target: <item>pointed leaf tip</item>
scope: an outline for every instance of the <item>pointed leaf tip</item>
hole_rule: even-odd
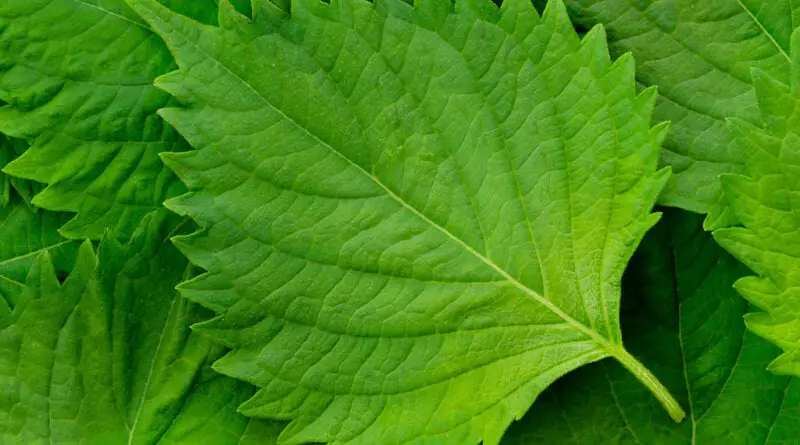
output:
[[[166,207],[194,218],[205,232],[174,241],[193,262],[202,263],[209,272],[181,287],[184,296],[224,315],[224,329],[205,330],[216,339],[227,341],[237,351],[272,360],[280,350],[295,354],[277,377],[263,367],[252,369],[262,389],[284,385],[271,403],[257,396],[246,406],[266,417],[315,419],[315,439],[344,443],[357,433],[365,443],[398,444],[415,440],[432,423],[454,425],[451,434],[469,445],[492,440],[532,402],[546,384],[575,368],[608,356],[619,338],[617,277],[593,281],[592,296],[611,290],[604,301],[591,301],[592,311],[576,311],[575,265],[556,254],[552,263],[540,262],[533,253],[540,242],[553,252],[589,250],[588,265],[600,278],[605,267],[621,272],[640,238],[659,216],[649,213],[657,198],[653,188],[666,180],[669,170],[656,170],[656,155],[643,166],[637,141],[646,141],[648,153],[657,153],[648,116],[629,112],[625,133],[602,128],[581,140],[582,132],[560,147],[551,143],[561,129],[554,122],[637,109],[638,101],[631,79],[609,75],[607,52],[600,28],[586,40],[583,50],[604,68],[589,71],[562,1],[552,1],[545,25],[485,20],[482,44],[463,46],[463,37],[473,35],[481,6],[455,8],[446,0],[417,1],[416,9],[378,5],[350,15],[332,13],[336,7],[309,2],[307,11],[280,32],[297,33],[285,38],[250,38],[249,32],[267,32],[250,23],[246,32],[184,34],[208,52],[186,44],[183,57],[198,65],[219,67],[212,83],[205,71],[181,65],[183,75],[169,78],[192,88],[198,100],[187,102],[183,111],[161,112],[198,150],[192,153],[161,156],[194,192],[166,202]],[[397,358],[399,374],[384,377],[382,361],[360,356],[376,337],[388,358],[402,347],[428,352],[431,339],[447,343],[421,360],[432,363],[422,375],[407,371],[419,367],[415,353]],[[368,62],[387,56],[354,35],[376,30],[396,44],[398,59],[388,64]],[[582,175],[590,165],[616,165],[596,172],[596,186],[572,190],[560,171]],[[676,406],[657,381],[635,367],[631,368],[676,417]],[[586,110],[556,109],[538,105],[580,97],[593,84]],[[554,208],[555,196],[570,193],[591,209],[573,212]],[[355,431],[363,419],[379,415],[377,407],[394,404],[384,424]],[[532,187],[529,180],[553,173],[553,184],[537,193],[521,194],[514,190]],[[532,227],[521,241],[511,229],[488,239],[482,227]],[[608,187],[623,176],[645,183],[621,194]],[[560,164],[565,152],[580,147],[585,165]],[[308,399],[288,415],[284,409],[294,391],[304,391]],[[237,376],[248,374],[226,358],[216,369]],[[487,114],[487,106],[504,110],[521,128]],[[518,59],[487,53],[485,48],[506,45]],[[498,327],[490,332],[458,329],[486,324],[486,313]],[[323,386],[300,389],[297,383],[313,373]],[[470,80],[486,65],[493,70],[485,85]],[[482,348],[474,355],[473,344],[496,344],[502,336],[509,348]],[[608,234],[606,253],[597,252],[596,233]],[[518,63],[548,72],[546,76],[524,75]],[[408,79],[388,65],[395,63],[416,75]],[[565,322],[542,328],[534,321],[546,318]],[[441,11],[447,9],[447,32],[439,32]],[[425,51],[419,50],[410,35],[424,35]],[[259,70],[242,75],[250,67],[273,67],[268,78]],[[635,212],[609,215],[610,208],[636,208]],[[529,222],[525,208],[540,216],[541,224]],[[614,205],[595,207],[594,203],[610,195]],[[351,361],[365,364],[362,371],[341,364]],[[467,400],[456,388],[476,388]],[[491,184],[493,200],[482,197],[488,190],[477,184]],[[507,258],[490,258],[487,252],[508,252]],[[262,99],[248,102],[236,100],[255,93]],[[567,235],[554,229],[565,225],[576,229]],[[543,297],[542,276],[553,288]],[[342,90],[364,97],[343,100]],[[466,169],[461,178],[448,161]],[[463,407],[456,413],[438,407],[443,405]],[[390,429],[399,418],[405,423],[402,430]],[[531,146],[543,147],[531,162]],[[479,313],[463,308],[490,305]],[[319,26],[327,33],[301,33]],[[455,308],[438,318],[441,306]],[[239,51],[213,51],[234,45]],[[501,226],[491,215],[504,215]],[[464,146],[454,151],[453,140]]]
[[[584,63],[591,67],[595,72],[595,76],[600,76],[609,69],[611,62],[606,40],[605,30],[602,25],[597,25],[590,30],[582,39],[580,45],[580,52],[584,59]]]

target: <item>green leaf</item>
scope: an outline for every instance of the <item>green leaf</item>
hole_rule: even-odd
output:
[[[61,230],[62,235],[75,239],[100,239],[108,229],[122,237],[129,237],[145,215],[153,211],[163,211],[162,201],[185,190],[158,158],[160,152],[187,149],[185,142],[154,113],[170,102],[170,96],[151,86],[154,77],[174,69],[173,58],[161,41],[122,0],[4,0],[0,5],[0,98],[8,104],[0,108],[0,132],[30,142],[31,148],[3,169],[7,174],[47,184],[47,188],[32,200],[37,206],[50,210],[78,213]],[[213,0],[192,1],[171,0],[176,6],[200,15],[213,15],[217,9]]]
[[[57,279],[49,253],[42,253],[33,264],[13,311],[0,319],[0,443],[25,445],[77,443],[94,444],[273,444],[282,425],[248,420],[234,408],[253,393],[250,386],[212,372],[208,366],[220,349],[190,330],[188,325],[204,318],[203,311],[176,295],[173,287],[187,272],[187,262],[171,244],[163,242],[165,225],[148,217],[126,247],[109,240],[103,241],[96,255],[88,241],[80,249],[75,267],[62,286]]]
[[[69,219],[68,215],[38,210],[31,207],[18,195],[12,192],[8,204],[0,207],[0,276],[11,280],[20,282],[24,281],[31,266],[39,255],[44,252],[49,252],[55,270],[60,274],[65,274],[72,269],[80,242],[65,239],[58,234],[57,229]]]
[[[254,383],[262,389],[241,408],[246,415],[294,420],[281,436],[284,444],[323,442],[360,444],[497,443],[509,423],[523,414],[541,391],[566,372],[608,356],[620,360],[659,397],[676,420],[684,414],[655,378],[622,348],[618,323],[619,283],[624,267],[642,236],[659,218],[650,210],[669,173],[656,170],[658,147],[667,127],[649,128],[655,91],[636,95],[631,57],[610,64],[601,27],[579,41],[560,1],[553,1],[541,20],[528,0],[509,0],[499,9],[488,1],[419,1],[414,8],[400,1],[294,1],[289,19],[265,1],[257,3],[253,23],[222,2],[219,27],[205,26],[176,14],[150,0],[130,0],[131,4],[169,44],[181,69],[156,81],[187,105],[160,112],[198,151],[163,156],[193,192],[168,202],[170,208],[195,219],[204,230],[176,240],[186,255],[209,273],[180,285],[185,296],[221,314],[197,328],[234,349],[214,366],[220,372]]]
[[[7,164],[21,155],[28,147],[24,141],[6,136],[0,133],[0,207],[7,205],[11,202],[13,192],[18,193],[26,202],[31,203],[33,196],[41,191],[43,187],[37,183],[6,175],[2,170]]]
[[[658,445],[774,445],[795,443],[800,433],[800,380],[772,374],[765,369],[776,353],[776,348],[745,329],[742,317],[748,305],[732,288],[733,282],[747,273],[746,269],[714,243],[710,235],[702,231],[702,216],[672,211],[647,235],[633,259],[623,281],[622,326],[628,348],[653,370],[690,410],[687,421],[679,425],[664,420],[658,405],[625,369],[611,361],[594,364],[563,377],[539,398],[525,418],[509,430],[502,445],[562,444],[587,445],[627,444]]]
[[[202,23],[213,25],[217,24],[218,15],[217,0],[158,0],[158,1],[177,13],[191,17]],[[247,16],[252,16],[250,0],[229,0],[239,12]]]
[[[664,143],[661,158],[663,164],[672,166],[674,173],[660,199],[661,203],[703,213],[712,213],[706,223],[709,228],[721,227],[732,220],[721,202],[721,189],[717,178],[722,173],[744,173],[745,157],[726,127],[725,119],[734,117],[756,124],[760,123],[760,115],[749,70],[755,67],[786,83],[789,77],[789,40],[792,29],[800,25],[800,3],[788,0],[566,0],[572,17],[579,23],[588,26],[600,23],[607,25],[612,57],[631,51],[637,61],[636,80],[645,86],[658,85],[660,97],[653,116],[658,121],[672,121],[672,127]]]
[[[726,200],[743,226],[717,230],[713,234],[719,243],[752,269],[758,275],[741,279],[736,284],[737,290],[763,312],[747,314],[746,322],[749,329],[779,346],[785,352],[770,365],[770,369],[778,373],[800,376],[800,109],[798,99],[800,92],[800,31],[795,31],[792,40],[793,73],[790,84],[786,84],[761,71],[753,72],[760,109],[763,114],[764,127],[760,128],[739,120],[731,120],[731,130],[748,159],[746,175],[726,175],[722,180]]]

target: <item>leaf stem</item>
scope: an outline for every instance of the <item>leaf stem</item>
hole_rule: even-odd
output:
[[[669,391],[658,379],[655,375],[651,372],[639,361],[635,358],[622,347],[614,347],[611,354],[643,384],[647,387],[663,406],[674,421],[680,423],[686,416],[685,412]]]

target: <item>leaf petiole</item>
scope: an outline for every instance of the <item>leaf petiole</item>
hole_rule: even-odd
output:
[[[610,354],[617,360],[637,378],[658,400],[668,413],[673,420],[678,423],[682,422],[686,416],[685,412],[678,402],[672,395],[668,389],[659,381],[657,377],[640,362],[623,348],[610,346]]]

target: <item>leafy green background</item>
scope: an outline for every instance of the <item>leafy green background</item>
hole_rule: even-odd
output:
[[[585,40],[579,45],[559,1],[542,24],[514,1],[502,13],[481,2],[461,2],[457,14],[447,15],[442,2],[422,1],[417,16],[399,3],[385,2],[385,20],[348,1],[334,9],[299,1],[289,24],[272,4],[258,1],[252,26],[231,8],[218,13],[215,1],[168,0],[162,4],[216,29],[189,23],[147,3],[146,18],[162,33],[179,29],[184,36],[169,35],[184,72],[158,77],[176,68],[167,47],[122,0],[6,0],[0,7],[0,130],[0,259],[0,438],[3,443],[274,443],[284,424],[246,419],[234,409],[254,393],[248,381],[265,388],[244,407],[249,414],[300,419],[283,435],[288,443],[350,437],[369,423],[385,428],[358,436],[358,441],[402,442],[416,436],[447,442],[498,441],[507,422],[524,411],[532,397],[575,363],[541,379],[491,415],[453,431],[452,420],[471,416],[494,380],[519,378],[506,361],[482,377],[491,382],[458,397],[414,391],[405,411],[389,412],[366,390],[357,357],[371,357],[378,348],[363,340],[341,341],[313,353],[315,338],[303,326],[320,326],[312,299],[273,308],[265,288],[285,299],[300,291],[277,273],[300,259],[377,274],[399,273],[383,284],[396,292],[415,291],[403,273],[443,292],[454,289],[453,266],[472,280],[479,269],[425,231],[404,230],[405,240],[387,236],[404,223],[398,212],[386,212],[391,231],[369,223],[389,207],[377,195],[404,198],[423,219],[454,234],[470,254],[485,257],[532,292],[544,295],[581,295],[585,313],[566,311],[614,343],[620,342],[616,318],[619,274],[641,235],[655,220],[647,215],[663,176],[654,173],[653,145],[663,139],[665,127],[648,128],[653,90],[634,98],[631,57],[609,64],[599,23],[607,25],[612,55],[635,54],[638,88],[659,85],[655,118],[674,122],[660,159],[675,170],[660,201],[709,215],[707,230],[742,222],[745,227],[716,231],[717,239],[761,276],[752,277],[701,230],[701,217],[674,211],[647,236],[625,275],[622,320],[625,343],[688,408],[688,421],[676,426],[644,386],[619,364],[606,359],[559,378],[504,438],[503,443],[780,444],[800,438],[800,389],[796,379],[766,372],[798,373],[800,296],[796,295],[800,156],[796,111],[797,76],[790,76],[789,36],[800,21],[800,6],[789,0],[566,0]],[[485,304],[477,287],[496,285],[492,279],[463,288],[461,313],[439,306],[376,307],[374,300],[341,319],[324,320],[324,329],[338,329],[372,310],[383,313],[381,339],[405,316],[409,328],[471,330],[500,318],[517,323],[527,307],[501,295],[503,305]],[[183,286],[188,296],[226,315],[197,329],[236,349],[215,367],[242,380],[214,374],[209,365],[225,351],[188,328],[211,314],[177,295],[171,288],[196,273],[165,239],[189,222],[162,209],[161,202],[186,190],[160,161],[160,153],[191,148],[155,111],[180,104],[150,84],[155,80],[186,105],[210,104],[217,110],[163,112],[202,152],[166,158],[196,192],[170,204],[212,227],[180,242],[188,257],[212,272]],[[490,345],[514,348],[517,324],[476,347],[473,335],[408,350],[437,352],[396,366],[409,381],[437,369],[452,372],[493,361]],[[289,149],[306,140],[286,130],[287,121],[341,151],[351,162],[389,186],[371,190],[330,158]],[[337,374],[320,391],[348,395],[330,410],[318,396],[288,395],[292,385],[277,387],[269,371],[286,358],[282,376]],[[524,196],[521,217],[495,189],[511,173]],[[265,116],[246,99],[251,92],[265,95],[277,111],[276,129],[256,126]],[[345,112],[327,113],[341,96],[322,103],[331,82],[347,100],[364,100]],[[337,228],[349,225],[375,231],[370,241],[336,238]],[[347,275],[333,285],[370,293],[379,283]],[[603,218],[601,189],[612,182],[622,198]],[[373,264],[356,261],[377,245],[387,247]],[[528,143],[540,147],[531,168],[521,156]],[[284,150],[270,158],[257,151],[264,140]],[[485,151],[503,139],[510,159]],[[784,348],[784,353],[746,329],[741,315],[761,309],[747,317],[748,328]],[[261,200],[266,194],[281,211],[268,217]],[[264,194],[265,171],[280,193]],[[744,173],[725,178],[725,200],[716,177],[721,173]],[[731,288],[736,285],[758,308],[750,308]],[[293,43],[308,53],[305,59],[285,50]],[[252,14],[247,0],[236,0],[238,12]],[[605,233],[603,249],[585,240]],[[362,92],[371,75],[377,96]],[[265,246],[294,256],[262,255]],[[280,256],[271,270],[255,263]],[[532,60],[537,69],[508,74]],[[441,80],[460,69],[455,86]],[[305,197],[293,201],[280,198],[294,191]],[[724,122],[731,117],[738,119],[732,134]],[[306,208],[332,219],[315,221]],[[324,251],[341,241],[334,258]],[[228,74],[246,82],[231,87]],[[539,352],[524,357],[547,363]],[[468,73],[448,45],[463,56]],[[542,125],[532,131],[529,115]],[[294,357],[281,355],[290,343]],[[532,310],[537,322],[550,319]],[[308,179],[326,175],[323,185]]]
[[[800,30],[793,34],[792,56],[794,60],[791,84],[785,84],[760,71],[754,72],[758,99],[766,126],[759,128],[740,120],[732,121],[731,128],[747,158],[747,175],[726,175],[722,179],[726,199],[730,207],[744,227],[725,228],[714,232],[716,240],[758,275],[745,278],[736,283],[736,287],[749,301],[762,310],[747,315],[746,322],[750,329],[780,346],[785,352],[769,366],[771,370],[778,373],[800,376],[800,115],[798,99],[800,92]]]
[[[160,443],[259,444],[274,443],[282,424],[245,419],[235,408],[253,393],[252,387],[213,372],[209,364],[225,350],[189,330],[189,326],[209,316],[205,311],[178,296],[173,288],[192,273],[185,258],[166,240],[189,221],[169,216],[160,201],[182,188],[157,157],[159,150],[188,146],[154,114],[170,99],[150,85],[155,76],[173,67],[171,55],[123,1],[9,1],[0,6],[0,96],[6,104],[0,109],[1,130],[17,137],[0,135],[0,161],[6,174],[2,174],[2,205],[0,222],[0,442],[10,444],[65,443],[131,444]],[[215,2],[173,2],[169,5],[208,23],[216,23],[217,11]],[[96,248],[61,236],[104,239]],[[127,239],[142,224],[130,242],[121,244],[113,238]],[[40,209],[76,211],[77,216]],[[47,189],[40,185],[28,179],[46,182]]]
[[[565,0],[574,21],[586,28],[602,22],[608,31],[610,50],[614,58],[631,51],[636,61],[636,78],[642,86],[659,86],[659,100],[654,113],[655,121],[672,121],[671,129],[664,143],[661,158],[662,164],[673,166],[673,175],[660,199],[660,203],[702,213],[711,213],[706,228],[719,228],[736,220],[724,207],[718,176],[724,173],[744,173],[744,159],[742,150],[728,130],[725,119],[735,117],[754,124],[761,124],[761,119],[750,70],[756,68],[787,84],[790,74],[790,34],[800,23],[800,4],[792,0]],[[545,2],[536,0],[537,6],[543,7]]]
[[[166,151],[182,151],[190,149],[182,138],[156,114],[157,110],[172,103],[170,97],[152,85],[154,78],[175,68],[173,57],[162,42],[123,0],[5,0],[0,5],[0,103],[0,133],[26,141],[31,146],[20,155],[20,149],[12,154],[7,148],[0,149],[0,162],[6,174],[47,184],[46,188],[32,199],[37,206],[53,211],[72,212],[78,214],[62,226],[61,234],[72,239],[101,239],[107,230],[123,238],[131,235],[145,215],[155,211],[168,215],[161,202],[182,192],[184,187],[161,162],[157,154]],[[164,4],[207,23],[216,23],[217,7],[215,0],[164,0]],[[242,11],[249,12],[249,0],[235,0]],[[3,197],[8,187],[3,179]]]
[[[68,216],[33,210],[17,196],[0,213],[0,376],[0,443],[13,445],[77,443],[106,444],[270,444],[284,425],[244,418],[235,408],[253,394],[250,386],[213,372],[208,365],[224,351],[188,329],[190,325],[209,317],[204,311],[177,295],[173,288],[179,281],[192,275],[186,260],[167,240],[170,229],[163,219],[147,217],[128,245],[105,239],[96,251],[89,243],[59,239],[56,228]]]

